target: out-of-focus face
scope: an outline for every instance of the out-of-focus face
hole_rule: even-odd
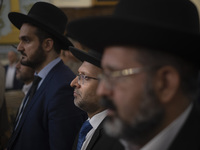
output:
[[[26,83],[26,82],[30,82],[33,81],[34,75],[34,69],[28,66],[25,66],[20,63],[20,61],[19,61],[16,66],[16,78],[19,80],[21,80]]]
[[[14,51],[10,51],[9,53],[8,51],[8,59],[10,64],[16,63],[17,59],[17,55]]]
[[[152,81],[149,77],[144,67],[148,67],[143,65],[137,61],[138,55],[137,50],[130,47],[121,47],[117,46],[115,47],[109,47],[105,49],[102,60],[102,66],[105,74],[108,78],[108,80],[104,79],[101,80],[98,87],[97,92],[98,95],[103,97],[105,101],[111,101],[115,107],[115,110],[109,109],[108,114],[110,118],[105,125],[108,133],[117,137],[121,137],[127,139],[132,139],[136,140],[136,138],[142,137],[145,132],[149,132],[157,122],[159,122],[163,112],[159,102],[154,94],[154,90],[152,85]],[[121,70],[130,68],[141,68],[141,71],[133,75],[124,76],[118,77],[108,77],[112,72]]]
[[[24,65],[29,66],[35,69],[41,66],[43,66],[42,65],[46,59],[46,55],[39,41],[39,39],[36,34],[37,28],[33,26],[29,25],[31,24],[24,23],[20,29],[20,34],[19,36],[20,42],[17,48],[18,50],[21,54],[22,55],[21,62]]]
[[[75,105],[89,114],[94,114],[98,112],[102,109],[102,107],[99,102],[100,97],[98,95],[97,97],[96,91],[98,84],[98,80],[93,79],[89,78],[84,80],[84,83],[78,81],[78,77],[76,77],[71,83],[71,87],[74,87],[74,101]],[[83,64],[79,67],[78,72],[79,76],[80,74],[85,75],[89,77],[97,78],[98,74],[100,74],[102,71],[103,70],[90,63],[85,61],[85,62],[81,63]]]

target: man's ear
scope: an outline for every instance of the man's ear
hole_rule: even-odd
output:
[[[165,66],[161,68],[156,72],[155,79],[155,85],[154,83],[155,89],[156,95],[157,95],[161,102],[162,103],[167,103],[175,97],[179,89],[180,83],[180,76],[178,72],[174,67],[170,66]]]
[[[52,49],[53,49],[53,47],[54,41],[50,38],[46,38],[43,42],[42,46],[44,50],[48,52],[49,51]]]

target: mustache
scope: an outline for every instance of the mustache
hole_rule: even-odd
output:
[[[105,96],[103,96],[100,100],[100,104],[104,107],[112,110],[116,110],[116,106],[114,104],[112,100]]]
[[[80,93],[78,92],[79,91],[74,89],[74,92],[78,95],[80,95]]]
[[[21,55],[26,56],[26,55],[23,51],[19,53],[21,53]]]

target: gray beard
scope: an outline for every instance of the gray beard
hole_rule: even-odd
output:
[[[140,106],[139,110],[137,114],[132,120],[130,124],[128,124],[124,121],[118,116],[108,116],[107,120],[105,121],[104,126],[105,129],[107,134],[113,137],[123,139],[126,141],[139,145],[144,144],[148,138],[155,130],[159,125],[164,117],[164,110],[158,100],[153,91],[153,88],[149,87],[147,87],[151,84],[148,84],[143,97],[141,101],[143,101]]]

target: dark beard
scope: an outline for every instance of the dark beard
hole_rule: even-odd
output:
[[[116,110],[116,108],[111,99],[108,98],[104,96],[100,99],[100,104],[104,107],[112,110]]]
[[[41,45],[40,44],[38,48],[36,52],[35,50],[34,56],[33,54],[30,59],[26,61],[22,61],[24,60],[22,58],[21,61],[20,61],[22,65],[28,66],[34,69],[38,68],[44,61],[46,58],[46,56],[43,49]],[[23,52],[22,55],[24,55]]]

